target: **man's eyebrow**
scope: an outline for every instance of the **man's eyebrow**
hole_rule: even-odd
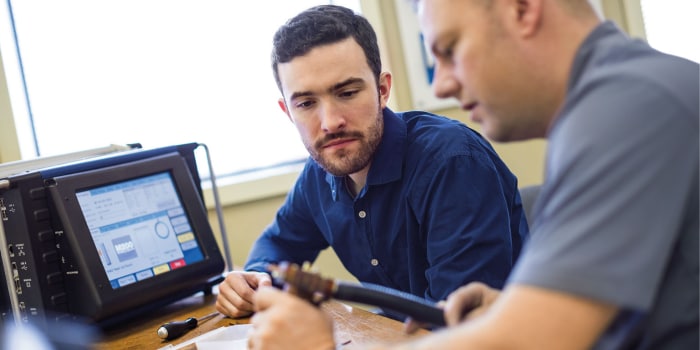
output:
[[[310,91],[303,91],[301,92],[296,92],[292,94],[289,98],[289,101],[293,101],[298,98],[308,96],[310,96],[314,94]]]
[[[334,85],[330,88],[329,87],[328,92],[333,92],[341,89],[349,85],[356,84],[363,86],[364,86],[365,82],[364,79],[351,77],[345,80]]]

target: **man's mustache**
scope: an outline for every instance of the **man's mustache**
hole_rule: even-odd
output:
[[[363,134],[360,132],[339,132],[337,133],[329,134],[325,136],[321,139],[315,142],[315,148],[318,149],[322,148],[326,144],[334,140],[344,138],[355,138],[359,139],[363,138]]]

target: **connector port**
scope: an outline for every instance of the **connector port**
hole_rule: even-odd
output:
[[[8,220],[7,213],[7,209],[5,205],[4,200],[3,198],[0,198],[0,216],[4,222]]]
[[[20,281],[19,275],[16,263],[12,261],[12,270],[16,294],[21,295],[22,293],[22,287]]]

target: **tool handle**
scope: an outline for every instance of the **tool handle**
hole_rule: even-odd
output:
[[[162,325],[157,331],[159,337],[165,340],[171,340],[181,336],[188,331],[197,327],[198,322],[196,318],[190,317],[183,321],[179,321],[169,322]]]

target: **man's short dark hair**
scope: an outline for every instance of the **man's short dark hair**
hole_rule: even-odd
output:
[[[336,43],[352,37],[364,51],[368,65],[373,72],[376,82],[378,82],[381,71],[381,61],[375,32],[367,19],[347,8],[335,5],[321,5],[310,8],[290,19],[278,29],[273,38],[272,67],[275,79],[279,89],[282,90],[277,68],[279,63],[288,63],[296,57],[304,55],[314,48],[319,46]]]

